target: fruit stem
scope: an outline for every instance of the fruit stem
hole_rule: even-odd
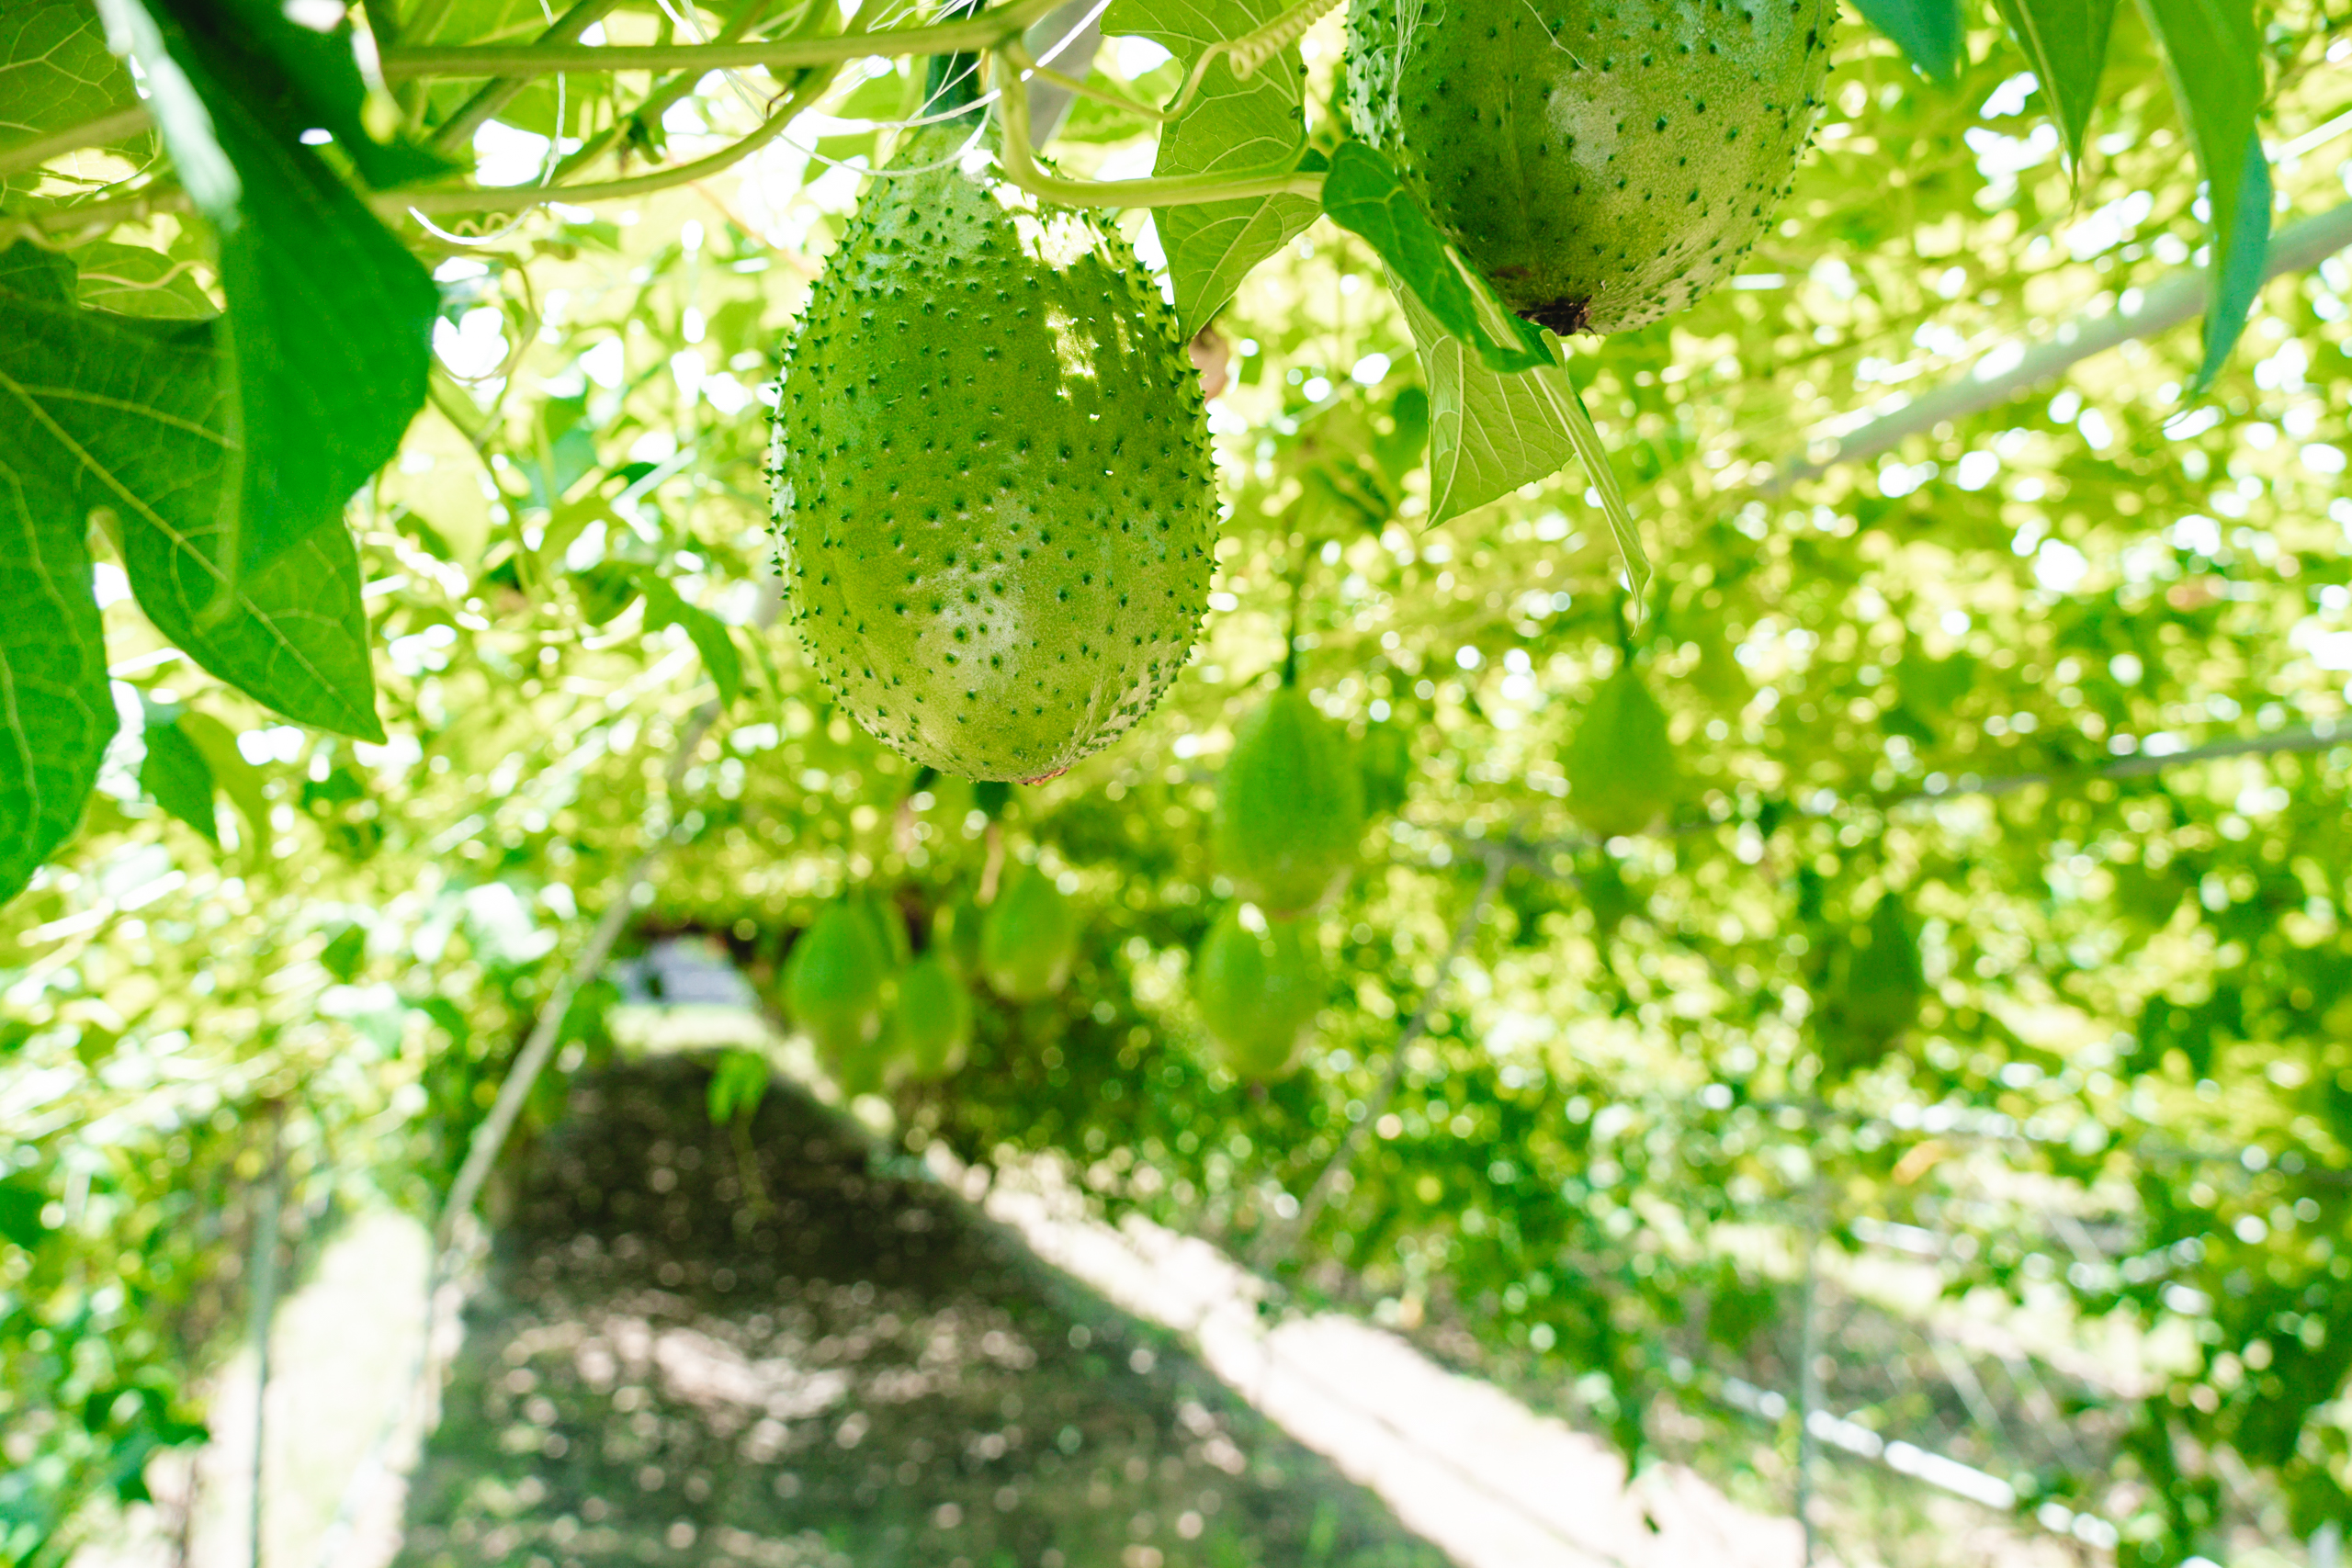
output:
[[[1025,93],[1003,90],[997,98],[1002,131],[999,159],[1007,183],[1044,200],[1089,207],[1171,207],[1289,195],[1320,201],[1323,175],[1290,164],[1232,175],[1199,175],[1114,181],[1073,179],[1046,173],[1035,163]],[[1017,41],[992,48],[989,54],[996,86],[1016,84],[1035,69],[1034,62]]]
[[[927,64],[925,99],[917,118],[920,123],[949,123],[967,117],[955,113],[975,104],[980,96],[981,62],[976,53],[960,51],[933,55]],[[951,0],[938,12],[942,20],[953,21],[975,15],[984,0]]]
[[[1299,646],[1299,633],[1305,570],[1305,563],[1304,558],[1290,575],[1291,592],[1288,622],[1281,675],[1282,685],[1286,689],[1296,686]]]

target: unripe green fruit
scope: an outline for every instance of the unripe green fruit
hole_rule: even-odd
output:
[[[1595,694],[1569,746],[1564,762],[1570,812],[1588,830],[1603,839],[1636,834],[1655,824],[1671,804],[1677,792],[1677,767],[1666,714],[1629,664],[1622,666]]]
[[[981,963],[989,985],[1002,997],[1019,1002],[1035,1001],[1058,991],[1066,984],[1076,953],[1080,924],[1075,911],[1049,877],[1032,867],[1014,873],[989,909],[982,930]]]
[[[1788,190],[1818,108],[1837,6],[1828,0],[1353,0],[1349,17],[1348,98],[1357,135],[1387,152],[1408,186],[1514,311],[1555,332],[1616,333],[1644,325],[1687,307],[1736,269]]]
[[[905,919],[895,900],[884,895],[868,892],[856,895],[854,900],[874,925],[877,937],[893,965],[905,964],[911,957],[911,946]]]
[[[976,983],[983,978],[982,942],[986,911],[971,898],[961,898],[939,911],[933,923],[933,945],[956,977],[967,983]]]
[[[880,1055],[876,1048],[883,1036],[884,989],[890,967],[889,957],[871,912],[860,900],[849,899],[829,906],[795,944],[787,960],[784,1003],[794,1021],[810,1035],[826,1065],[845,1080],[850,1070]]]
[[[908,1055],[910,1075],[919,1081],[931,1081],[946,1076],[959,1066],[971,1036],[973,1016],[970,999],[941,957],[935,953],[914,961],[899,974],[892,1016],[898,1046]]]
[[[1401,723],[1382,723],[1370,726],[1359,750],[1359,770],[1363,782],[1365,812],[1370,818],[1395,815],[1407,802],[1412,763],[1411,739]]]
[[[1310,920],[1271,919],[1253,906],[1230,905],[1204,938],[1195,958],[1193,978],[1193,998],[1226,1065],[1246,1081],[1268,1081],[1291,1072],[1324,1000],[1328,984],[1322,955]]]
[[[1840,944],[1832,957],[1827,997],[1822,1022],[1822,1052],[1834,1075],[1841,1076],[1873,1065],[1917,1023],[1928,992],[1917,941],[1900,897],[1890,890],[1877,900],[1866,926]]]
[[[1353,863],[1363,827],[1363,778],[1345,732],[1317,712],[1304,692],[1285,685],[1237,728],[1234,745],[1221,779],[1214,829],[1218,863],[1240,892],[1279,918],[1293,915],[1316,904]]]
[[[954,155],[968,132],[952,125],[915,137],[899,163],[938,170],[875,183],[815,288],[788,355],[773,428],[776,527],[794,621],[820,675],[860,724],[906,756],[952,775],[982,780],[1044,780],[1117,739],[1156,703],[1188,658],[1209,589],[1217,518],[1203,401],[1170,313],[1123,239],[1087,215],[1057,209],[1039,220],[963,172]]]

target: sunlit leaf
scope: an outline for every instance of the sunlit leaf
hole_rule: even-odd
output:
[[[0,336],[0,369],[24,413],[10,427],[28,465],[39,464],[47,482],[71,497],[78,517],[98,509],[113,521],[137,601],[159,629],[206,668],[293,718],[362,738],[379,739],[355,545],[342,524],[314,531],[265,570],[230,591],[212,545],[221,528],[220,493],[233,468],[225,400],[217,382],[212,323],[149,321],[76,308],[59,297],[19,296],[11,301],[13,330]]]
[[[2160,43],[2175,98],[2190,133],[2211,208],[2214,256],[2209,270],[2204,355],[2197,386],[2210,386],[2243,328],[2251,295],[2248,279],[2258,286],[2270,228],[2270,188],[2256,123],[2264,88],[2260,42],[2251,0],[2142,0],[2143,11]]]
[[[77,826],[118,720],[107,685],[102,629],[93,593],[81,507],[74,496],[74,468],[42,428],[42,410],[25,379],[39,373],[24,350],[38,336],[48,313],[62,310],[68,269],[21,246],[0,255],[0,604],[7,607],[0,621],[0,902],[14,897]]]
[[[268,49],[274,39],[299,63],[326,46],[287,39],[308,30],[285,22],[251,33],[219,4],[180,0],[165,11],[143,9],[143,0],[108,0],[108,14],[124,28],[155,91],[155,111],[175,165],[219,235],[219,275],[228,307],[220,330],[217,374],[229,401],[223,429],[235,432],[236,449],[226,476],[229,503],[202,539],[223,589],[260,573],[313,532],[339,525],[343,503],[391,454],[423,400],[436,292],[424,268],[294,130],[321,119],[348,127],[345,153],[389,180],[438,166],[369,140],[359,127],[358,80],[344,37],[339,68],[300,86]]]
[[[1428,319],[1469,345],[1486,368],[1503,375],[1549,364],[1553,355],[1541,329],[1504,311],[1482,278],[1463,265],[1400,179],[1386,156],[1363,142],[1351,141],[1338,148],[1324,185],[1323,206],[1334,222],[1364,239],[1386,265],[1391,280],[1411,293]]]
[[[1153,172],[1158,176],[1261,170],[1296,159],[1305,144],[1299,49],[1293,43],[1244,80],[1234,77],[1229,61],[1221,58],[1209,66],[1198,93],[1177,119],[1163,130]],[[1195,333],[1217,314],[1250,271],[1308,227],[1318,213],[1314,200],[1286,194],[1238,201],[1162,209],[1155,215],[1184,333]],[[1248,35],[1290,8],[1284,0],[1117,0],[1103,17],[1103,32],[1147,37],[1165,47],[1189,70],[1209,45]]]
[[[99,18],[79,0],[17,0],[0,10],[0,155],[138,105],[139,97],[129,73],[108,50]],[[38,186],[43,176],[32,170],[0,177],[0,191]]]
[[[1954,79],[1965,59],[1965,22],[1959,0],[1853,0],[1856,7],[1870,24],[1898,45],[1913,64],[1932,81],[1942,83]]]
[[[220,840],[215,797],[215,783],[207,758],[175,723],[175,712],[151,710],[143,735],[146,750],[139,774],[140,788],[162,808],[188,826],[217,846]]]
[[[2079,168],[2085,156],[2092,116],[2098,106],[2098,90],[2106,63],[2116,0],[1996,0],[2012,34],[2030,61],[2065,142],[2070,160]]]
[[[1550,479],[1574,457],[1582,464],[1611,528],[1637,602],[1646,592],[1651,567],[1608,458],[1563,363],[1511,374],[1496,374],[1476,361],[1408,291],[1398,290],[1420,353],[1430,398],[1430,523],[1442,523],[1488,503],[1529,482]]]

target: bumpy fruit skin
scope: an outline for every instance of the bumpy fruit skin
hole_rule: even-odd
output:
[[[876,181],[815,288],[787,356],[772,434],[776,529],[793,618],[821,676],[860,724],[911,760],[967,779],[1035,781],[1052,776],[1115,739],[1151,708],[1185,663],[1209,592],[1216,520],[1204,403],[1170,314],[1123,239],[1085,215],[1017,216],[951,159],[967,132],[952,128],[917,137],[899,164],[947,163],[933,173]]]
[[[1349,21],[1348,94],[1357,135],[1387,152],[1414,194],[1514,310],[1554,332],[1617,333],[1639,327],[1686,308],[1732,272],[1787,193],[1818,108],[1836,0],[1352,0]]]
[[[1314,906],[1353,861],[1363,833],[1364,815],[1363,774],[1344,730],[1321,716],[1303,691],[1285,685],[1238,727],[1220,784],[1214,829],[1218,864],[1242,893],[1281,918]]]
[[[1243,1079],[1263,1083],[1290,1073],[1325,998],[1328,979],[1310,920],[1267,919],[1255,907],[1230,906],[1204,940],[1195,958],[1193,983],[1194,999],[1226,1064]]]
[[[1678,772],[1666,714],[1630,666],[1623,666],[1599,688],[1570,743],[1564,763],[1570,811],[1586,829],[1602,839],[1636,834],[1654,825],[1675,798]]]
[[[981,962],[989,985],[1001,996],[1017,1002],[1035,1001],[1058,991],[1066,984],[1076,952],[1079,931],[1077,914],[1051,879],[1033,868],[1024,868],[1010,879],[988,911],[982,929]]]
[[[845,900],[828,907],[796,942],[787,962],[784,1000],[792,1018],[811,1035],[823,1060],[846,1082],[873,1057],[884,1033],[884,989],[890,967],[889,954],[869,908],[861,900]]]
[[[893,1032],[908,1058],[910,1076],[918,1081],[933,1081],[950,1074],[959,1066],[971,1036],[973,1015],[969,998],[940,956],[933,953],[913,962],[899,975],[893,1009]]]

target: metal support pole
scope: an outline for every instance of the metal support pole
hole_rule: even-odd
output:
[[[1814,1497],[1813,1479],[1817,1450],[1813,1419],[1823,1400],[1818,1367],[1820,1353],[1817,1301],[1817,1254],[1820,1241],[1817,1231],[1809,1230],[1801,1292],[1801,1355],[1794,1509],[1804,1535],[1804,1563],[1809,1568],[1816,1562],[1817,1540],[1812,1507]]]
[[[272,1113],[269,1163],[257,1195],[249,1273],[251,1280],[249,1336],[255,1358],[249,1511],[249,1568],[262,1568],[266,1446],[266,1406],[271,1370],[270,1337],[278,1285],[277,1256],[281,1218],[283,1170],[282,1160],[283,1111]]]

